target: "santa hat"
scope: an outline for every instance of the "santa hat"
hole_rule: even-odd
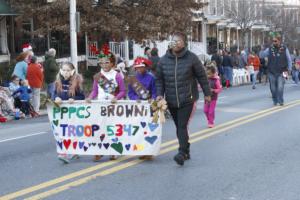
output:
[[[147,59],[142,57],[139,57],[135,59],[134,62],[133,66],[134,68],[138,67],[142,67],[151,66],[152,64],[152,62],[151,61]]]
[[[22,48],[23,52],[30,51],[32,51],[32,46],[28,43],[26,43],[22,45]]]

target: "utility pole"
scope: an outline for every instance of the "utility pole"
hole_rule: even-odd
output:
[[[77,41],[76,24],[76,0],[70,0],[70,37],[71,55],[71,61],[73,64],[75,68],[76,72],[78,72],[78,64],[77,47]]]

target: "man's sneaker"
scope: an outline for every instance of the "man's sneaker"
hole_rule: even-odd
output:
[[[284,106],[284,103],[280,103],[280,106]]]
[[[69,162],[70,162],[66,156],[59,155],[58,158],[58,159],[64,163],[65,164],[69,164]]]
[[[183,166],[184,164],[185,159],[186,161],[186,156],[182,153],[179,152],[179,153],[174,156],[174,160],[178,165]]]
[[[256,86],[252,86],[252,89],[256,89]]]

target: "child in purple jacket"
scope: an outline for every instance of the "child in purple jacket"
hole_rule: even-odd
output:
[[[133,66],[136,71],[137,72],[135,77],[133,77],[129,78],[128,92],[128,96],[130,100],[143,100],[156,99],[156,94],[155,79],[148,71],[147,73],[147,68],[149,68],[151,64],[151,61],[145,58],[139,57],[135,59],[134,64]]]
[[[128,96],[130,100],[138,100],[136,101],[147,100],[156,99],[156,94],[155,79],[148,71],[147,73],[147,68],[150,68],[151,64],[151,61],[145,58],[139,57],[135,59],[134,64],[133,66],[136,71],[137,72],[135,77],[133,77],[129,78],[128,92]],[[140,156],[139,159],[144,160],[152,160],[154,156],[148,155],[143,155],[145,156]]]

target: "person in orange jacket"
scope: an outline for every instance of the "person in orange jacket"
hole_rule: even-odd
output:
[[[260,65],[260,60],[258,56],[253,52],[251,52],[248,58],[248,71],[249,69],[252,85],[252,89],[255,89],[256,87],[256,78],[259,71],[260,66],[261,64]]]
[[[29,85],[32,89],[32,104],[35,112],[39,113],[40,101],[40,93],[42,86],[44,78],[43,73],[41,67],[41,65],[37,62],[37,58],[34,56],[33,56],[27,70],[27,77]]]

